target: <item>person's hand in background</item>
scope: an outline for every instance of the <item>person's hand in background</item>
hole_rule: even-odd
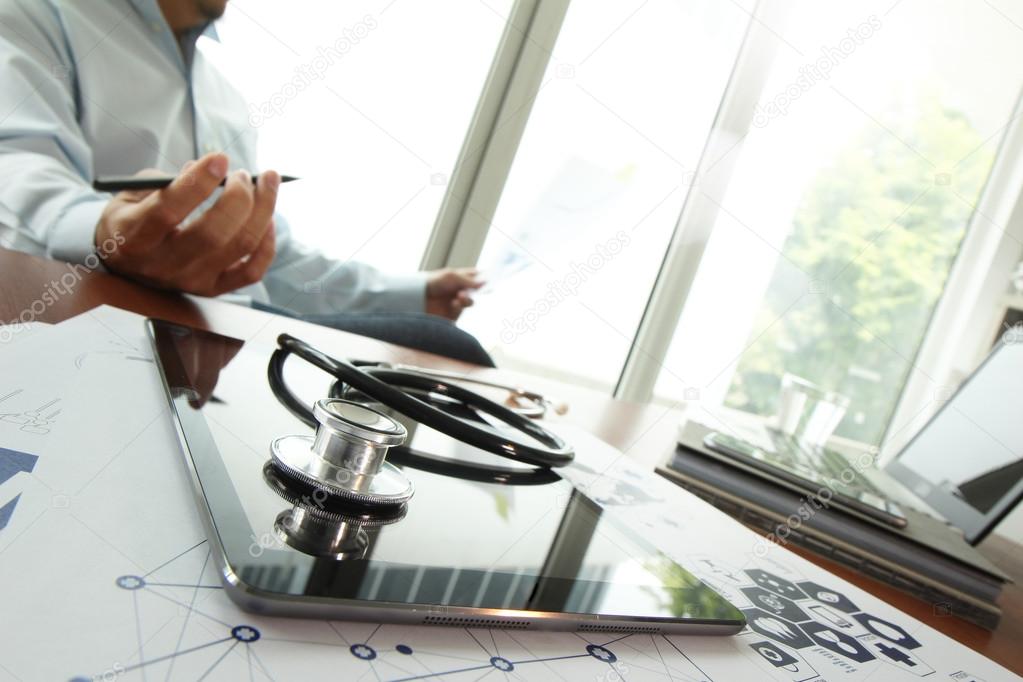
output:
[[[162,190],[121,192],[115,195],[104,209],[95,233],[96,246],[109,244],[112,239],[118,246],[112,250],[103,246],[104,263],[111,271],[150,285],[206,296],[216,296],[260,281],[273,260],[275,249],[273,214],[281,177],[274,170],[261,173],[255,187],[248,172],[237,171],[228,175],[228,158],[216,152],[186,165],[172,184]],[[227,180],[222,194],[204,213],[186,226],[180,224],[214,192],[226,176]]]
[[[471,268],[446,268],[429,273],[427,281],[425,311],[431,314],[443,317],[453,321],[458,319],[464,309],[471,306],[474,302],[471,296],[471,292],[483,286],[484,282],[478,279],[478,270]]]

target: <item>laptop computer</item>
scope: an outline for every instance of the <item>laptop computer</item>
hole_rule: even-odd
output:
[[[877,468],[870,455],[852,457],[830,449],[811,446],[770,429],[768,443],[751,443],[732,435],[717,432],[706,435],[705,443],[710,455],[814,495],[826,490],[832,505],[867,519],[898,528],[909,527],[908,509],[942,519],[959,529],[968,543],[977,544],[1023,499],[1023,417],[1017,401],[1023,390],[1023,344],[1001,341],[981,365],[943,405],[909,443],[885,467]]]
[[[908,498],[903,488],[895,487],[886,494],[871,479],[869,472],[875,469],[874,457],[869,452],[854,460],[834,451],[810,445],[770,427],[764,427],[751,437],[715,431],[707,434],[703,443],[713,453],[719,454],[735,466],[764,475],[796,490],[827,497],[830,504],[851,514],[868,518],[900,528],[908,524],[902,505],[907,503],[918,508],[924,506],[922,501]]]
[[[1023,369],[1023,344],[1002,343],[887,466],[878,468],[833,451],[802,446],[792,455],[794,461],[786,463],[786,455],[798,445],[782,439],[769,441],[775,451],[745,443],[738,453],[724,447],[712,448],[714,430],[691,420],[681,428],[678,450],[659,472],[775,539],[798,544],[938,604],[953,604],[955,613],[991,628],[999,613],[993,605],[1007,576],[973,548],[1016,506],[1023,493],[1023,427],[1014,398]],[[861,488],[874,496],[859,506],[848,501]],[[884,517],[889,509],[897,510],[898,524]],[[829,488],[828,480],[838,480],[842,485]]]

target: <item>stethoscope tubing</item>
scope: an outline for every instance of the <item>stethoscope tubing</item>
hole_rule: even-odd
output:
[[[513,398],[522,399],[532,404],[527,407],[512,407],[511,409],[520,415],[532,418],[540,418],[544,416],[551,401],[541,394],[516,386],[447,371],[402,364],[397,364],[389,367],[394,369],[422,374],[431,378],[470,384],[507,391]]]
[[[293,393],[284,380],[283,367],[289,354],[297,355],[357,391],[419,423],[486,451],[537,467],[557,467],[569,464],[574,459],[574,451],[565,441],[526,416],[459,385],[418,371],[363,364],[361,368],[350,362],[333,357],[288,334],[282,334],[268,366],[268,380],[273,391],[289,411],[314,429],[317,424],[310,407]],[[451,398],[490,416],[526,434],[540,443],[540,447],[514,441],[449,414],[402,390],[398,387],[427,391]]]

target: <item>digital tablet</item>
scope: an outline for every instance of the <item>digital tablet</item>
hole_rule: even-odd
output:
[[[387,456],[415,484],[415,494],[405,506],[385,514],[364,514],[335,505],[322,491],[285,478],[270,464],[270,442],[284,435],[313,433],[278,402],[267,383],[267,364],[274,348],[152,319],[147,324],[213,556],[227,594],[243,609],[261,614],[411,624],[528,629],[731,635],[746,625],[742,613],[633,530],[620,523],[555,470],[529,468],[481,452],[413,422],[406,447]],[[328,395],[331,377],[294,360],[285,367],[286,379],[309,404]],[[576,441],[576,466],[585,466],[589,440]],[[344,348],[324,348],[328,352],[344,358]],[[435,466],[439,456],[452,466]]]

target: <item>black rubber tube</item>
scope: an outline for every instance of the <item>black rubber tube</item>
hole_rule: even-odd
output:
[[[283,377],[284,364],[289,354],[294,354],[376,401],[424,425],[465,443],[512,460],[538,467],[557,467],[569,464],[574,458],[574,451],[564,440],[528,418],[475,392],[458,385],[410,371],[366,366],[360,368],[349,362],[332,357],[287,334],[282,334],[277,339],[279,348],[272,354],[268,367],[268,379],[272,390],[284,406],[303,422],[314,428],[318,425],[310,408],[290,390]],[[418,389],[449,397],[485,414],[489,415],[538,441],[541,447],[510,440],[479,426],[475,426],[403,391],[398,387]]]

